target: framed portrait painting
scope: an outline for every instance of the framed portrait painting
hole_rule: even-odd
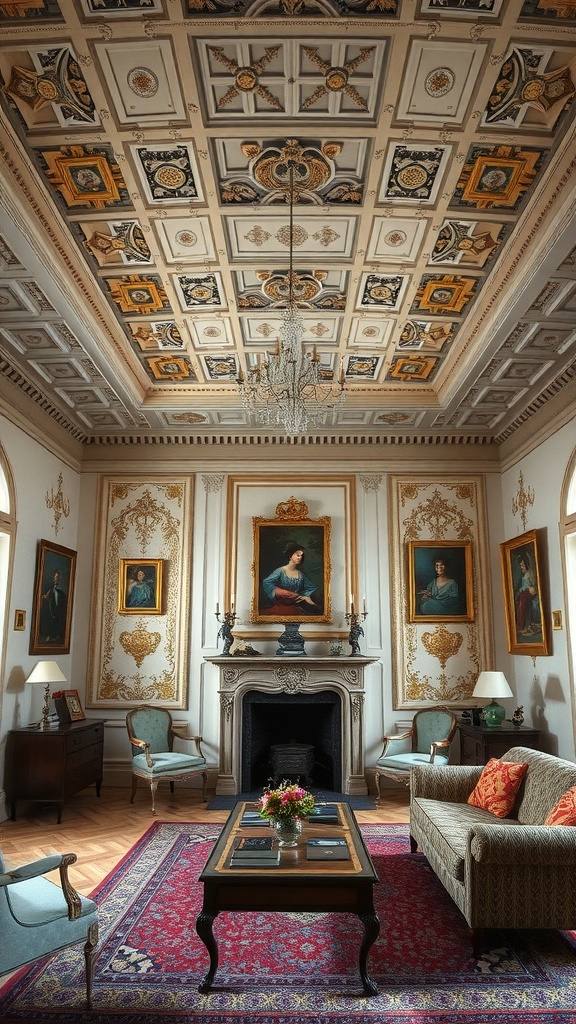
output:
[[[122,614],[162,614],[162,593],[163,559],[132,559],[124,558],[120,560],[119,575],[119,590],[118,611]]]
[[[302,623],[331,621],[330,572],[330,518],[287,520],[279,518],[271,520],[253,517],[254,538],[252,621],[272,623],[291,621]]]
[[[29,649],[29,654],[67,654],[70,650],[70,640],[77,552],[42,539],[38,543],[33,597],[32,620]]]
[[[536,531],[529,531],[512,540],[502,543],[500,549],[508,643],[508,651],[513,654],[528,654],[534,657],[548,654],[547,638],[543,606],[539,548]]]
[[[474,620],[472,561],[471,541],[408,541],[409,613],[409,622],[470,622]]]

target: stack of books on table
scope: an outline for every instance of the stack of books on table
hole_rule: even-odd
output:
[[[347,842],[345,838],[339,838],[327,836],[310,838],[307,842],[307,850],[306,855],[308,860],[346,860],[350,858]]]
[[[239,823],[240,827],[244,827],[265,826],[267,823],[266,819],[261,817],[258,811],[250,810],[245,810],[242,815],[241,819]]]
[[[230,866],[236,868],[248,869],[253,868],[271,868],[280,865],[280,851],[275,844],[275,837],[242,837],[236,840],[233,847]]]
[[[308,821],[316,823],[327,824],[341,824],[338,808],[335,804],[316,804],[308,817]]]

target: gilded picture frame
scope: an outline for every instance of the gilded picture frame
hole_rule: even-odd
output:
[[[501,564],[508,645],[508,651],[512,654],[527,654],[534,657],[548,654],[548,641],[546,629],[546,618],[543,600],[541,572],[541,561],[537,531],[529,531],[500,545]]]
[[[330,581],[331,576],[330,547],[331,522],[330,517],[296,519],[292,517],[271,519],[253,517],[253,592],[251,610],[251,621],[257,623],[282,623],[289,621],[303,623],[331,621],[331,604]],[[298,590],[292,590],[292,582],[286,579],[286,571],[295,573],[291,580],[298,580]],[[303,559],[293,559],[294,568],[290,568],[292,553],[303,552]]]
[[[409,594],[408,622],[474,622],[472,547],[471,541],[409,541],[407,547],[408,564]]]
[[[43,539],[38,542],[34,586],[29,653],[41,655],[48,654],[69,654],[70,648],[71,629],[77,552]]]
[[[162,595],[163,559],[139,558],[121,558],[119,569],[118,594],[118,613],[123,614],[145,614],[158,615],[162,614]]]

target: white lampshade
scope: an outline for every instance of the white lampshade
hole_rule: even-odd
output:
[[[66,678],[59,667],[56,661],[45,660],[37,663],[30,674],[27,678],[27,682],[32,683],[39,683],[43,684],[60,683],[66,682]]]
[[[49,708],[50,686],[55,683],[66,683],[66,678],[59,667],[56,661],[45,660],[37,663],[28,677],[27,682],[35,684],[41,684],[45,686],[42,714],[42,718],[38,726],[40,730],[48,729],[50,724],[49,719]]]
[[[496,698],[504,698],[513,696],[512,691],[502,671],[484,671],[479,674],[473,693],[473,697]]]

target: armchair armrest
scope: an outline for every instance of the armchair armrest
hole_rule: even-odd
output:
[[[171,731],[172,737],[185,741],[191,741],[195,743],[196,752],[199,757],[205,757],[201,748],[201,743],[204,738],[200,735],[187,735],[172,727]]]
[[[401,753],[409,753],[412,749],[412,745],[411,740],[414,732],[411,730],[405,733],[384,736],[384,745],[379,760],[384,757],[391,756],[395,756]]]
[[[19,883],[48,873],[58,868],[63,896],[68,908],[68,919],[72,921],[79,917],[81,912],[81,903],[80,896],[70,882],[68,875],[68,868],[77,861],[77,856],[73,853],[50,856],[17,868],[11,871],[0,874],[0,886],[6,886]]]
[[[138,747],[143,748],[145,753],[147,766],[152,769],[154,763],[151,757],[150,752],[150,744],[147,742],[136,738],[129,734],[129,739],[130,743]]]
[[[60,867],[62,862],[62,855],[52,855],[0,874],[0,886],[6,886],[43,875],[52,871]]]
[[[433,764],[435,759],[436,754],[441,750],[449,748],[451,744],[451,741],[447,739],[443,740],[431,742],[430,757],[430,763]]]
[[[411,800],[417,797],[422,797],[460,803],[465,803],[477,782],[481,774],[483,766],[454,765],[419,765],[411,767],[410,781],[411,791]]]
[[[506,827],[502,825],[489,823],[479,823],[471,827],[467,840],[467,854],[477,862],[485,864],[499,864],[501,867],[520,864],[533,866],[538,865],[545,866],[560,865],[566,867],[576,867],[576,831],[570,827],[538,825],[527,825]]]

